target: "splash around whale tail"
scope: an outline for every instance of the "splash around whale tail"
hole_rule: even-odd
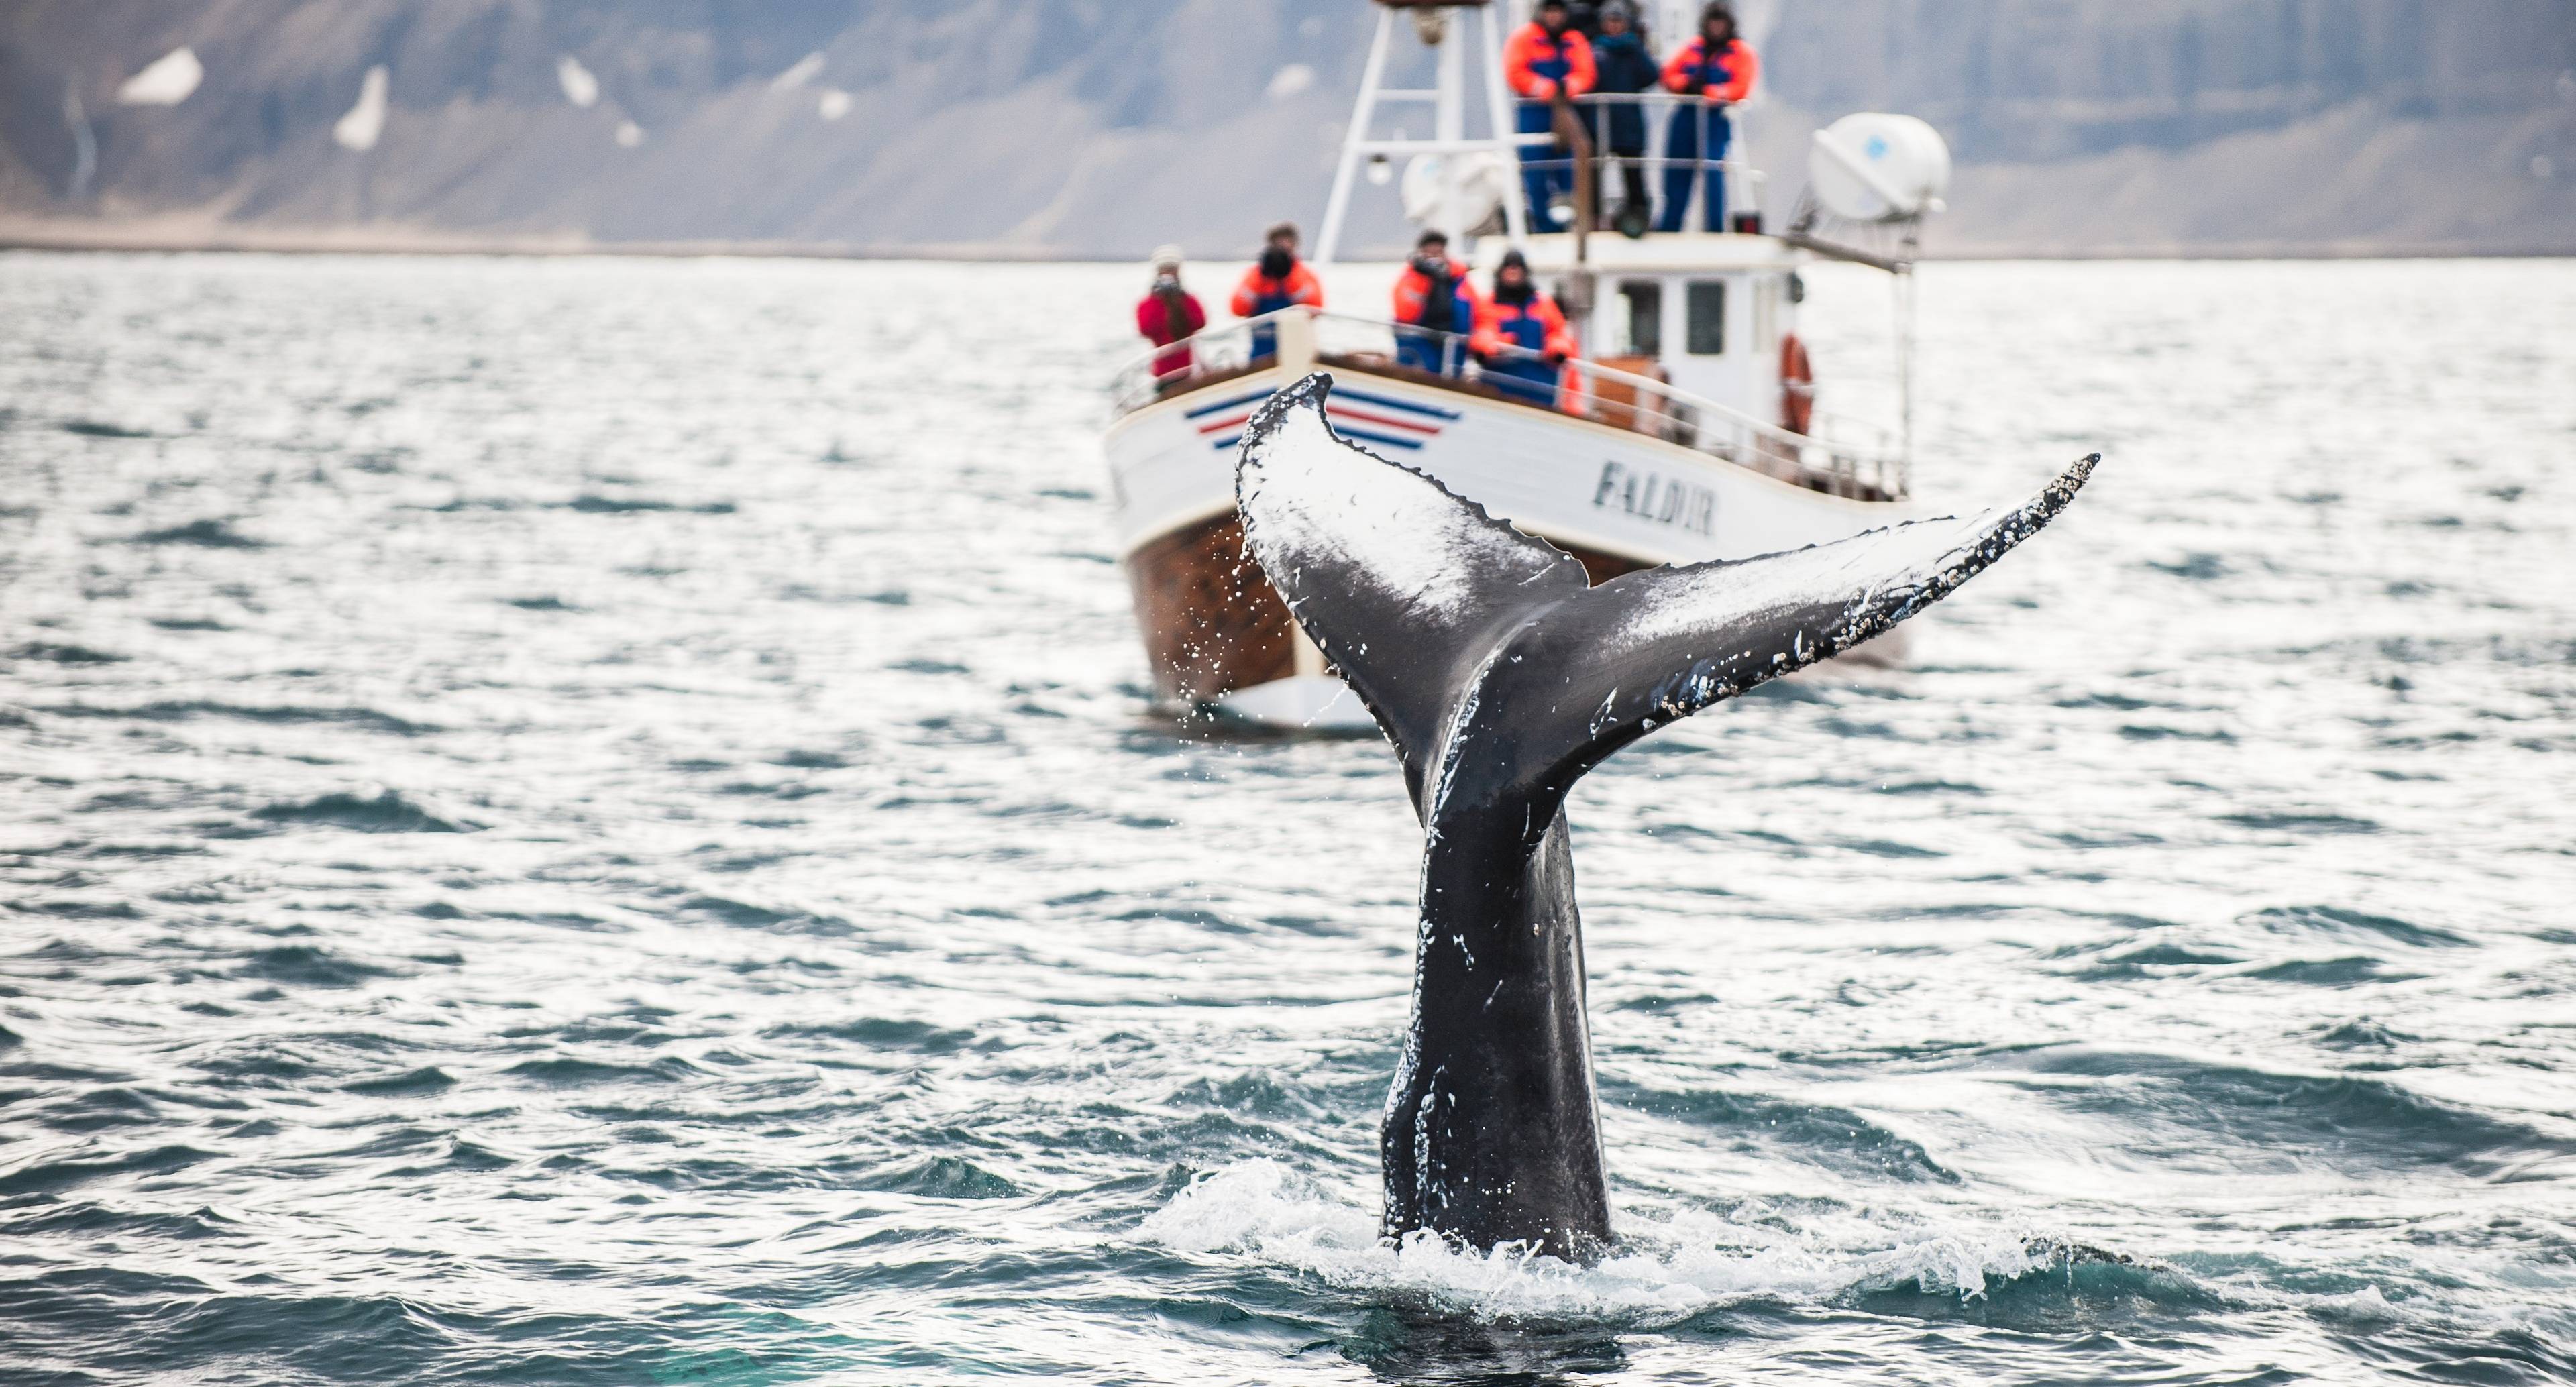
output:
[[[1796,551],[1631,573],[1592,588],[1578,560],[1492,516],[1427,475],[1377,457],[1334,433],[1323,413],[1332,378],[1321,371],[1274,395],[1251,420],[1238,456],[1237,497],[1250,549],[1308,634],[1364,701],[1399,751],[1418,814],[1435,828],[1445,809],[1514,807],[1534,846],[1574,781],[1613,752],[1660,726],[1860,644],[1944,597],[2050,521],[2084,484],[2100,455],[2080,459],[2023,506],[1969,517],[1911,522]]]

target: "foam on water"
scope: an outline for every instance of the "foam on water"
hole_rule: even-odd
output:
[[[1512,1246],[1477,1252],[1423,1231],[1392,1245],[1378,1239],[1374,1208],[1270,1159],[1244,1161],[1198,1178],[1139,1226],[1139,1237],[1195,1254],[1232,1252],[1304,1271],[1342,1289],[1414,1295],[1459,1312],[1500,1319],[1598,1319],[1645,1325],[1673,1323],[1710,1309],[1750,1301],[1825,1303],[1860,1292],[1906,1287],[1976,1299],[1998,1284],[2062,1263],[2065,1246],[2032,1233],[1972,1225],[1887,1227],[1866,1215],[1807,1222],[1790,1232],[1755,1221],[1689,1213],[1658,1224],[1625,1220],[1621,1248],[1592,1265],[1577,1265]]]
[[[2219,1279],[2086,1246],[2061,1232],[1985,1219],[1804,1206],[1788,1214],[1757,1201],[1723,1215],[1685,1209],[1656,1222],[1624,1217],[1619,1250],[1582,1267],[1513,1247],[1477,1252],[1420,1232],[1392,1246],[1379,1240],[1369,1192],[1305,1176],[1276,1160],[1256,1158],[1200,1175],[1137,1227],[1139,1239],[1226,1266],[1289,1269],[1340,1290],[1494,1322],[1646,1329],[1680,1324],[1710,1312],[1767,1308],[1828,1312],[1890,1299],[1947,1301],[1960,1313],[2044,1321],[2056,1317],[2045,1304],[2026,1317],[1993,1302],[2014,1292],[2035,1291],[2079,1319],[2122,1314],[2122,1306],[2153,1306],[2164,1312],[2289,1313],[2353,1332],[2477,1338],[2546,1336],[2560,1317],[2513,1303],[2471,1305],[2418,1293],[2394,1303],[2375,1281],[2347,1289],[2286,1284],[2245,1267]]]

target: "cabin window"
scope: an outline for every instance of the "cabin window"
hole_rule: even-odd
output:
[[[1630,353],[1650,357],[1661,356],[1661,284],[1654,281],[1623,281],[1618,291],[1625,304],[1625,350]]]
[[[1707,356],[1722,355],[1725,349],[1726,283],[1719,280],[1697,280],[1687,285],[1687,349],[1689,354]]]

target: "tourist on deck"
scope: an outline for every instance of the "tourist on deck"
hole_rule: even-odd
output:
[[[1663,188],[1664,205],[1655,229],[1665,232],[1681,231],[1700,160],[1707,160],[1704,177],[1703,226],[1708,232],[1725,230],[1725,175],[1716,164],[1725,158],[1732,132],[1727,107],[1750,97],[1759,73],[1759,60],[1751,47],[1738,35],[1735,17],[1727,4],[1714,0],[1703,9],[1699,34],[1679,49],[1663,69],[1664,85],[1673,92],[1700,98],[1675,108],[1668,130]]]
[[[1320,283],[1310,269],[1298,259],[1299,233],[1294,223],[1281,222],[1271,227],[1265,237],[1265,249],[1235,290],[1230,307],[1238,318],[1253,318],[1298,305],[1320,308],[1324,301]],[[1275,328],[1265,324],[1251,330],[1251,358],[1256,359],[1277,355]]]
[[[1517,249],[1507,252],[1494,274],[1492,293],[1480,309],[1473,345],[1484,378],[1511,398],[1551,408],[1558,402],[1562,364],[1576,353],[1576,342],[1559,307],[1536,287],[1523,254]]]
[[[1518,107],[1518,131],[1524,135],[1547,134],[1554,129],[1553,103],[1557,97],[1577,98],[1592,89],[1596,73],[1588,40],[1571,28],[1566,0],[1540,0],[1532,22],[1514,33],[1505,45],[1503,59],[1507,82],[1523,98]],[[1574,221],[1570,198],[1574,183],[1571,152],[1559,143],[1520,146],[1527,209],[1534,229],[1545,230]]]
[[[1435,229],[1422,232],[1415,252],[1393,287],[1393,303],[1398,363],[1433,373],[1455,374],[1463,364],[1458,339],[1472,334],[1478,325],[1476,295],[1466,267],[1449,258],[1447,235]]]
[[[1136,307],[1138,331],[1157,347],[1169,349],[1156,353],[1151,366],[1158,391],[1166,390],[1186,379],[1194,368],[1194,350],[1186,340],[1204,328],[1208,318],[1199,300],[1187,292],[1182,283],[1183,253],[1180,247],[1168,245],[1157,249],[1152,256],[1153,277],[1148,293]]]
[[[1593,42],[1598,94],[1641,93],[1656,87],[1661,77],[1644,31],[1639,27],[1632,0],[1609,0],[1599,8],[1599,35]],[[1641,102],[1603,99],[1596,138],[1610,165],[1617,168],[1622,182],[1622,218],[1637,218],[1630,232],[1642,231],[1651,214],[1642,159],[1646,148],[1646,126]],[[1601,220],[1599,203],[1604,179],[1595,179],[1595,224]]]

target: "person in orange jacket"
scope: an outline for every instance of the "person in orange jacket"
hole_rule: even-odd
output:
[[[1480,309],[1472,346],[1482,369],[1482,378],[1515,400],[1554,408],[1563,363],[1576,355],[1577,344],[1558,305],[1536,288],[1523,253],[1517,249],[1507,252],[1494,274],[1492,292]]]
[[[1518,131],[1524,135],[1549,133],[1554,129],[1553,100],[1560,95],[1571,99],[1591,92],[1596,82],[1595,64],[1588,40],[1571,26],[1566,0],[1540,0],[1531,22],[1514,33],[1505,45],[1503,59],[1507,83],[1523,98],[1518,109]],[[1521,145],[1524,188],[1533,230],[1546,230],[1572,221],[1570,200],[1575,180],[1570,151],[1559,145]],[[1558,202],[1564,200],[1560,223]]]
[[[1320,308],[1324,301],[1319,279],[1297,257],[1299,232],[1293,223],[1282,222],[1268,229],[1262,254],[1237,286],[1230,305],[1237,318],[1252,318],[1300,304]],[[1277,355],[1275,329],[1265,324],[1252,330],[1251,357],[1255,359]]]
[[[1465,267],[1447,256],[1447,235],[1435,229],[1422,232],[1415,252],[1393,288],[1393,321],[1399,325],[1396,344],[1399,364],[1434,373],[1455,374],[1461,364],[1450,335],[1472,335],[1478,324],[1479,299]],[[1423,329],[1419,332],[1404,332],[1406,326]]]
[[[1699,34],[1675,52],[1662,71],[1665,88],[1700,100],[1679,104],[1671,115],[1666,146],[1667,165],[1663,177],[1664,204],[1655,229],[1664,233],[1682,230],[1695,174],[1704,174],[1703,225],[1708,232],[1725,230],[1725,174],[1716,164],[1725,159],[1732,132],[1727,107],[1750,97],[1760,70],[1755,50],[1739,36],[1733,11],[1723,0],[1713,0],[1703,9]]]

